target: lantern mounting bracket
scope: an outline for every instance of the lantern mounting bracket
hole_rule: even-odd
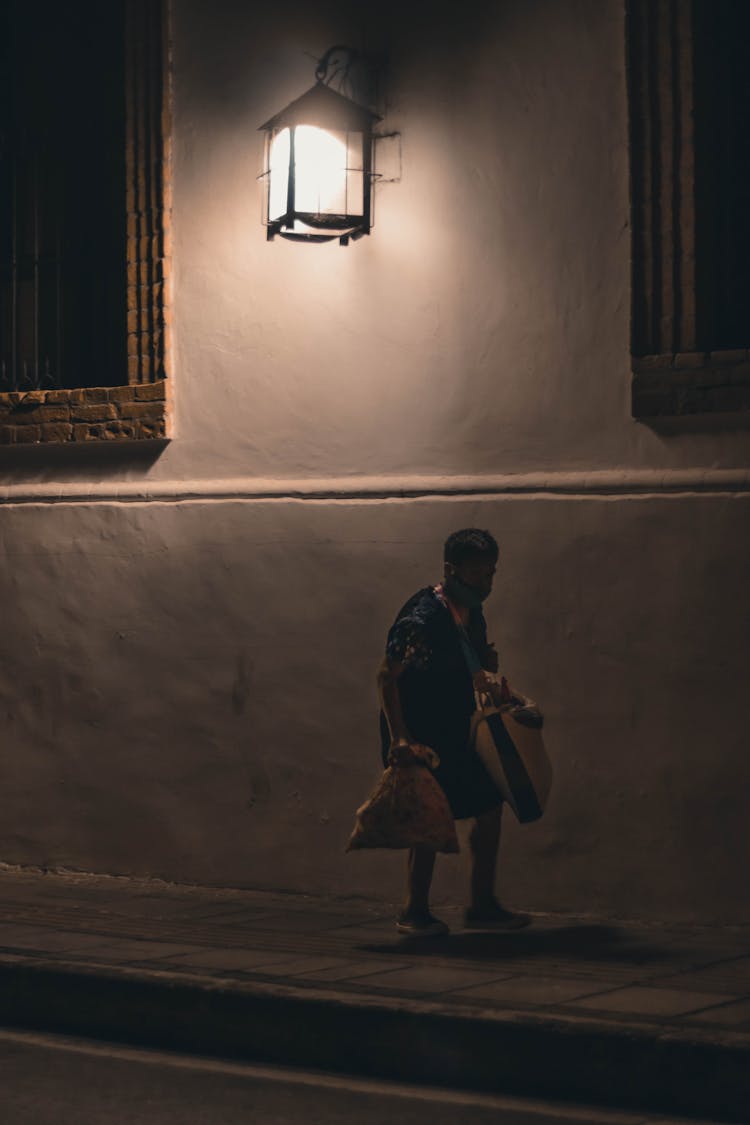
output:
[[[345,96],[360,104],[374,105],[377,101],[377,78],[376,67],[371,57],[356,49],[343,44],[336,44],[328,49],[316,63],[315,76],[317,81],[336,90]]]

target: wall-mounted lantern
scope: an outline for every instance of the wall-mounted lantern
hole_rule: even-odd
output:
[[[327,75],[331,58],[336,58],[349,49],[336,47],[330,49],[319,62],[316,71],[317,84],[260,127],[266,134],[264,169],[261,177],[265,184],[264,217],[268,240],[279,234],[286,238],[315,242],[337,239],[343,245],[370,232],[372,224],[373,126],[380,116],[330,87]]]

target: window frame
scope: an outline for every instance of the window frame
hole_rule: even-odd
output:
[[[629,116],[632,253],[632,415],[637,419],[750,412],[750,350],[745,347],[707,351],[698,348],[696,297],[696,195],[694,109],[695,81],[693,10],[691,0],[628,0],[626,7],[626,34]]]
[[[166,0],[125,0],[125,191],[126,257],[127,329],[123,347],[127,355],[127,385],[0,392],[0,445],[168,439],[171,435],[170,383],[171,177],[171,101]]]

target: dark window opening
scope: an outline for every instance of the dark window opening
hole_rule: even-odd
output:
[[[65,6],[45,0],[6,0],[0,20],[0,391],[123,385],[127,383],[125,140],[125,0],[71,0]]]
[[[694,0],[694,87],[696,242],[696,342],[699,350],[735,349],[750,346],[750,69],[747,52],[750,41],[750,4],[745,0]]]

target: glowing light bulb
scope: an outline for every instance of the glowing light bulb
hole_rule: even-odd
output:
[[[349,167],[347,145],[330,133],[317,127],[301,125],[295,129],[295,210],[312,214],[362,214],[362,174],[360,169]],[[270,180],[269,203],[269,218],[274,219],[284,215],[287,209],[288,174],[291,146],[290,129],[286,127],[278,132],[271,143],[269,162]],[[355,135],[353,139],[356,145],[359,135]]]
[[[300,125],[295,130],[295,195],[296,207],[299,211],[321,214],[346,213],[347,162],[346,146],[332,134],[314,126]]]

